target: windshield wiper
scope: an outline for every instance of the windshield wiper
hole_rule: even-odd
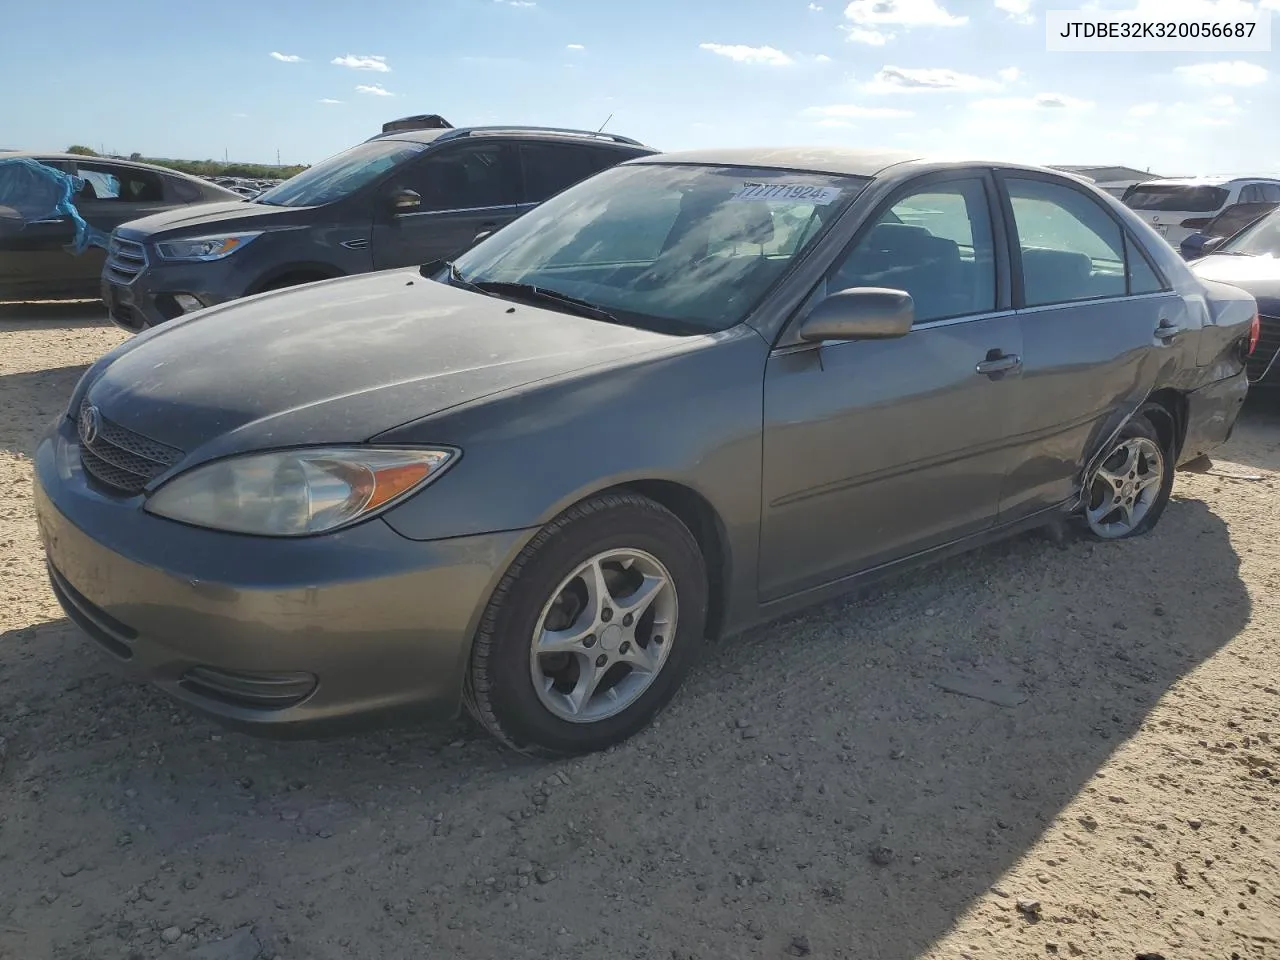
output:
[[[622,323],[615,315],[587,301],[533,284],[501,281],[473,281],[463,278],[454,265],[449,263],[449,276],[452,281],[466,288],[478,292],[503,297],[517,298],[556,307],[564,311],[609,323]]]

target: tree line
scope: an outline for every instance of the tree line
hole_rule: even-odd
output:
[[[114,155],[113,159],[127,159],[167,168],[199,177],[221,176],[254,179],[287,179],[306,169],[306,164],[282,166],[237,162],[223,162],[212,160],[188,160],[144,157],[137,151],[126,157]],[[101,156],[97,152],[83,145],[71,145],[66,153],[92,157]]]

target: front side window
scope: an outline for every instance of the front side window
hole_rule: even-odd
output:
[[[1213,252],[1250,256],[1280,258],[1280,210],[1276,210],[1255,222],[1223,244]]]
[[[465,281],[531,285],[586,301],[633,325],[679,333],[720,331],[742,322],[791,265],[866,186],[867,178],[747,168],[646,163],[615,166],[558,194],[458,258],[455,268]]]
[[[1031,307],[1125,295],[1127,290],[1124,243],[1121,228],[1098,203],[1080,191],[1062,184],[1029,179],[1007,178],[1006,183],[1012,207],[1021,259],[1025,306]]]
[[[438,212],[496,207],[515,203],[508,187],[512,180],[507,158],[511,154],[499,141],[448,146],[423,158],[406,171],[402,185],[419,193],[422,199],[421,210]]]
[[[300,207],[328,204],[345,198],[389,172],[394,167],[426,149],[427,144],[415,141],[373,140],[349,149],[316,164],[255,198],[253,202],[279,206]]]
[[[828,293],[855,287],[882,287],[903,290],[913,296],[916,324],[949,318],[991,312],[997,307],[993,233],[984,181],[976,178],[938,184],[903,197],[886,210],[827,277]]]

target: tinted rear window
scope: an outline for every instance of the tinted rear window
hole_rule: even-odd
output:
[[[1229,191],[1223,188],[1207,186],[1151,186],[1134,188],[1124,202],[1132,209],[1139,210],[1208,213],[1219,210],[1229,197]]]

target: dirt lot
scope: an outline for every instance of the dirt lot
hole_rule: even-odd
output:
[[[609,754],[548,766],[509,756],[466,723],[328,743],[274,744],[224,732],[175,708],[161,695],[117,677],[94,646],[64,620],[46,584],[31,509],[30,455],[38,430],[59,412],[83,366],[123,338],[85,307],[0,308],[0,956],[7,959],[197,957],[205,960],[415,958],[850,958],[1280,958],[1280,603],[1280,408],[1254,406],[1211,475],[1182,475],[1162,524],[1150,538],[1114,546],[1026,537],[891,583],[875,592],[714,646],[684,691],[654,729]]]

